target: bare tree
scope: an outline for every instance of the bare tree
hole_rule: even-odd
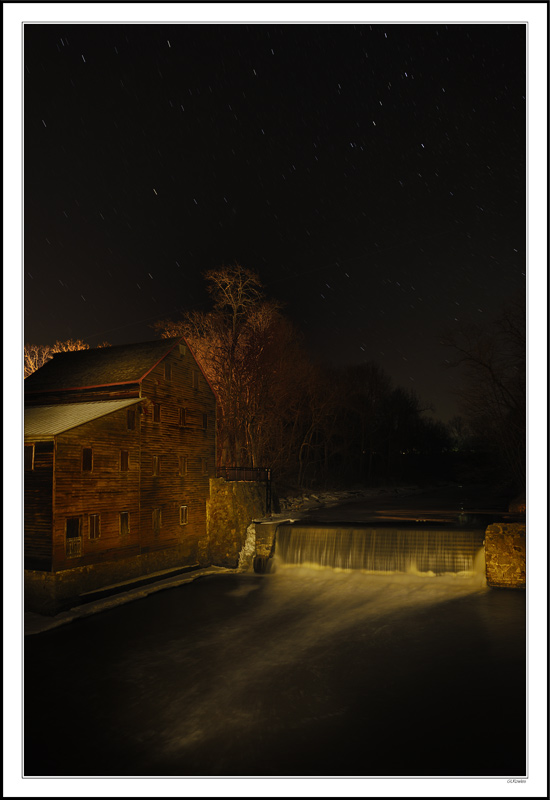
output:
[[[264,298],[264,294],[261,282],[257,274],[238,265],[209,270],[205,274],[207,289],[213,299],[215,308],[230,315],[232,333],[235,338],[238,332],[239,321],[246,317],[250,308],[257,305]]]
[[[24,377],[26,378],[40,368],[53,357],[52,347],[49,345],[45,345],[25,344],[24,349]]]
[[[64,341],[57,340],[53,345],[43,345],[25,344],[24,349],[24,377],[27,377],[45,364],[57,353],[90,349],[89,345],[81,339],[69,339]],[[107,342],[103,342],[97,347],[108,347],[111,345]]]
[[[526,463],[526,320],[524,299],[520,297],[489,327],[464,330],[443,339],[441,343],[454,349],[456,356],[452,366],[463,368],[464,379],[460,395],[461,409],[473,433],[494,448],[503,460],[514,483],[520,488],[525,486]]]
[[[288,449],[282,445],[282,432],[287,426],[286,414],[294,399],[291,383],[297,384],[297,366],[303,361],[296,332],[280,312],[279,304],[265,298],[259,277],[255,273],[238,266],[209,271],[205,275],[214,306],[210,312],[189,311],[182,321],[162,320],[152,326],[162,337],[184,335],[217,395],[218,401],[218,460],[220,465],[275,466],[281,463],[283,454],[288,455]]]

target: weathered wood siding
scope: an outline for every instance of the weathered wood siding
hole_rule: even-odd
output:
[[[41,554],[46,558],[45,548],[49,533],[49,564],[53,572],[142,556],[172,563],[173,559],[198,560],[199,544],[206,542],[206,503],[209,498],[209,480],[215,473],[216,398],[187,346],[177,346],[154,367],[141,383],[79,392],[77,396],[59,395],[59,401],[110,399],[121,396],[134,397],[138,387],[142,403],[133,407],[136,411],[135,430],[128,429],[126,408],[79,426],[56,437],[54,454],[50,453],[50,465],[55,461],[54,475],[51,465],[48,486],[35,489],[36,497],[49,497],[50,517],[41,516]],[[80,518],[80,541],[67,541],[67,519]],[[93,462],[91,471],[83,470],[82,448],[92,448]],[[129,514],[129,533],[121,534],[121,511]],[[90,515],[99,515],[99,536],[93,537]],[[121,450],[129,453],[129,470],[121,470]],[[25,507],[29,518],[35,516],[36,503]],[[153,474],[153,458],[158,459],[158,474]],[[186,507],[185,519],[181,517],[181,507]],[[160,525],[153,524],[160,514]]]
[[[140,554],[139,504],[140,448],[139,413],[136,414],[136,428],[128,431],[126,408],[86,423],[56,437],[53,543],[53,561],[55,570],[64,569]],[[81,517],[81,556],[67,555],[66,522],[69,517]],[[82,471],[82,450],[86,447],[92,448],[93,462],[91,471]],[[89,515],[100,514],[99,538],[90,538],[90,526]],[[129,512],[129,532],[123,536],[120,530],[120,512]],[[121,450],[128,451],[128,471],[121,471]]]
[[[148,399],[141,420],[141,516],[142,552],[149,552],[182,543],[189,543],[194,550],[200,538],[206,538],[206,502],[209,497],[209,479],[215,472],[215,446],[216,402],[214,394],[187,347],[176,347],[142,380],[141,397]],[[161,509],[161,526],[156,532],[153,525],[153,509]],[[187,524],[180,524],[180,506],[187,506]],[[159,475],[153,475],[153,457],[159,458]],[[154,419],[154,403],[160,405],[160,422]],[[180,459],[186,459],[186,471],[181,475]],[[180,418],[181,409],[185,409],[185,419]]]
[[[91,387],[60,392],[39,392],[37,393],[29,392],[25,394],[25,405],[56,405],[65,403],[86,402],[93,402],[105,400],[130,399],[139,397],[139,383],[131,383],[129,384],[123,384],[106,387]]]
[[[25,470],[24,479],[24,543],[25,569],[36,569],[49,571],[52,567],[52,522],[54,446],[53,442],[37,442],[34,446],[34,469]]]

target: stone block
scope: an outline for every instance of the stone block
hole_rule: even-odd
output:
[[[210,499],[207,503],[207,548],[209,556],[209,563],[228,568],[236,568],[239,563],[239,557],[245,543],[249,526],[252,521],[265,516],[265,484],[260,482],[234,481],[226,481],[222,478],[211,478],[210,483]]]
[[[485,555],[487,584],[492,587],[525,589],[526,584],[526,525],[521,523],[510,523],[504,524],[496,523],[488,526],[485,535]]]

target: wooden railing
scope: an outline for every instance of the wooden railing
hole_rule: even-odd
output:
[[[76,538],[72,538],[66,539],[66,553],[67,557],[77,557],[81,556],[81,541],[82,541],[80,537]]]

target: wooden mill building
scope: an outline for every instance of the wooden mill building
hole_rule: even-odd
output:
[[[25,420],[24,543],[26,596],[29,608],[45,608],[92,589],[170,568],[204,563],[206,536],[206,504],[209,498],[209,480],[215,473],[216,398],[183,337],[136,344],[60,353],[25,380]]]

